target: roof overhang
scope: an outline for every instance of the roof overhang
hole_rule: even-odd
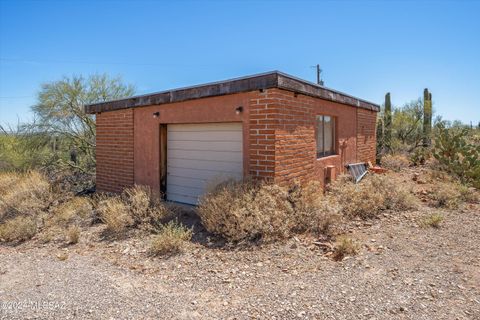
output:
[[[134,96],[129,98],[86,105],[85,108],[86,113],[92,114],[109,111],[123,109],[165,104],[201,98],[225,95],[244,92],[274,88],[278,88],[322,99],[378,112],[380,110],[380,106],[362,99],[306,81],[278,71],[271,72],[217,82],[165,91],[146,95]]]

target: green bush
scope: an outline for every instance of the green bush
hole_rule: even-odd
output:
[[[410,154],[409,161],[415,166],[422,165],[426,164],[427,160],[431,157],[431,152],[430,148],[426,147],[420,147],[416,149]]]
[[[437,128],[435,138],[435,143],[433,152],[433,156],[438,160],[440,168],[445,171],[458,177],[463,183],[472,185],[477,188],[480,188],[480,144],[475,144],[467,140],[467,136],[469,131],[467,128],[462,128],[454,130],[440,123]]]

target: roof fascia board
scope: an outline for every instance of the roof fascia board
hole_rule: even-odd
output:
[[[166,91],[116,100],[87,105],[85,107],[85,112],[91,114],[122,109],[164,104],[208,97],[217,96],[273,88],[278,88],[322,99],[336,102],[375,111],[379,111],[379,106],[364,100],[356,98],[338,91],[334,90],[276,71],[266,73],[223,81]]]

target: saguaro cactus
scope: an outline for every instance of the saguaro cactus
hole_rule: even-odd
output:
[[[424,102],[423,109],[424,107],[423,122],[423,142],[424,146],[429,146],[431,145],[431,141],[432,119],[432,96],[429,92],[427,88],[425,88],[424,91]]]
[[[392,133],[392,108],[390,96],[390,95],[389,91],[385,96],[385,104],[384,125],[384,145],[387,151],[391,151]]]

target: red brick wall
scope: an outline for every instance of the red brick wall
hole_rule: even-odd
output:
[[[150,185],[155,190],[159,189],[158,130],[159,123],[174,123],[244,121],[244,167],[246,175],[263,179],[269,179],[281,184],[285,184],[297,180],[302,181],[314,179],[324,182],[326,166],[335,166],[337,174],[343,172],[345,164],[360,161],[375,161],[375,112],[303,95],[280,89],[269,89],[262,92],[254,92],[188,101],[182,103],[106,112],[97,115],[97,190],[102,191],[119,192],[125,187],[131,186],[135,183]],[[336,155],[317,159],[316,154],[315,129],[315,117],[320,114],[333,116],[336,121]],[[241,105],[245,107],[243,114],[235,115],[235,109]],[[151,117],[154,111],[160,111],[160,118]]]
[[[273,179],[275,166],[275,135],[277,127],[279,107],[276,99],[269,98],[268,91],[258,93],[251,98],[249,102],[248,119],[248,128],[249,132],[248,139],[248,174],[254,178]]]
[[[96,139],[96,179],[97,191],[102,192],[121,192],[124,187],[132,186],[134,183],[134,159],[133,155],[134,151],[133,109],[104,112],[96,115],[97,132]]]
[[[357,108],[357,155],[358,161],[365,162],[371,161],[373,165],[375,164],[376,154],[376,123],[377,113],[373,111]]]
[[[313,105],[308,97],[301,95],[296,96],[292,93],[287,91],[276,89],[272,89],[267,92],[267,97],[277,100],[278,112],[276,113],[275,152],[275,182],[282,184],[295,181],[294,180],[304,181],[314,177],[314,162],[316,157],[315,128],[315,117]]]
[[[372,141],[374,147],[375,141],[370,134],[372,126],[374,131],[376,113],[368,111],[364,113],[357,108],[329,101],[322,100],[280,89],[270,89],[257,94],[250,99],[249,109],[249,174],[254,177],[271,179],[276,182],[282,184],[292,183],[294,180],[303,181],[314,179],[324,182],[326,166],[335,166],[337,174],[344,172],[344,165],[366,159],[375,158],[375,148],[371,149]],[[316,115],[330,115],[336,119],[336,155],[317,159],[316,154],[315,125]],[[357,136],[357,118],[361,119],[360,124],[365,134]],[[357,149],[357,141],[359,137],[363,139]],[[362,152],[361,157],[357,156],[358,151]]]

